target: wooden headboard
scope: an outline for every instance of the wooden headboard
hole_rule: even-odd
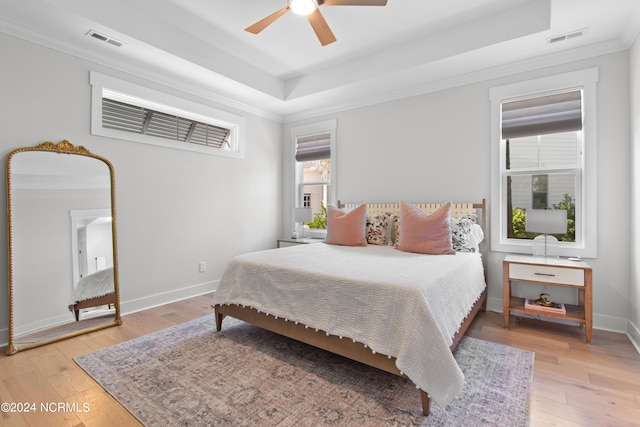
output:
[[[486,199],[482,199],[481,203],[451,203],[451,217],[458,218],[473,215],[477,215],[477,223],[480,224],[486,235]],[[368,214],[373,214],[390,212],[399,215],[400,203],[366,203]],[[444,203],[411,203],[425,213],[432,213],[438,209]],[[338,207],[341,209],[351,210],[361,205],[363,203],[343,203],[338,200]]]

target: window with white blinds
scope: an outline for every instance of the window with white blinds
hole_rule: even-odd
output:
[[[244,149],[243,133],[245,121],[243,117],[191,101],[97,73],[92,71],[90,80],[92,85],[92,134],[185,150],[234,157],[243,157]]]
[[[530,136],[544,135],[555,133],[562,133],[582,130],[582,90],[571,90],[565,92],[533,97],[502,103],[502,138],[507,140]]]
[[[230,129],[201,122],[174,115],[152,110],[141,106],[129,104],[104,97],[102,101],[102,125],[106,128],[115,129],[179,141],[222,149],[230,149],[229,141]]]
[[[294,182],[293,208],[300,207],[306,207],[311,208],[314,220],[310,225],[312,237],[323,237],[326,232],[326,211],[328,204],[335,203],[336,197],[336,160],[336,136],[337,120],[328,121],[297,127],[291,129],[291,136],[293,144]]]
[[[567,210],[567,232],[556,236],[560,242],[560,255],[592,257],[596,254],[595,222],[596,134],[595,129],[597,69],[588,69],[494,88],[490,91],[492,106],[492,203],[494,207],[492,218],[492,251],[531,253],[534,234],[526,231],[526,212],[530,209]]]
[[[331,137],[331,133],[321,133],[308,136],[303,136],[296,138],[296,149],[295,158],[297,162],[301,162],[315,160],[330,159],[331,155],[331,151],[330,147]]]

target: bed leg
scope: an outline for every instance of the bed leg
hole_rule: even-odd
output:
[[[430,410],[430,399],[429,394],[422,390],[420,390],[421,401],[422,405],[423,415],[425,416],[429,416]]]
[[[222,323],[224,316],[224,315],[220,313],[216,310],[214,314],[215,318],[216,325],[216,329],[218,332],[221,331]]]

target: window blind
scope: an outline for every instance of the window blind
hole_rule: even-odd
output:
[[[102,123],[103,127],[131,132],[217,148],[229,148],[228,138],[231,130],[225,128],[165,113],[103,97],[102,102]]]
[[[582,130],[582,95],[580,90],[502,103],[502,139],[510,139],[522,137]]]
[[[296,138],[296,147],[295,158],[297,162],[301,162],[308,161],[326,159],[330,159],[330,134],[328,133],[314,135]]]

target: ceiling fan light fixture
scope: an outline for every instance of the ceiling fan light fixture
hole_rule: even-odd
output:
[[[307,16],[313,12],[318,8],[318,4],[317,0],[289,0],[289,8],[295,13],[303,16]]]

